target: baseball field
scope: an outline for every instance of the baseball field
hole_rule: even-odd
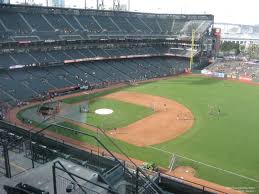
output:
[[[167,168],[174,153],[174,167],[179,166],[191,167],[195,172],[195,176],[212,182],[242,190],[251,189],[251,192],[259,191],[259,94],[259,86],[225,80],[220,80],[196,76],[183,76],[129,87],[97,95],[86,95],[63,100],[64,107],[79,107],[82,102],[86,101],[89,111],[83,119],[74,121],[69,119],[61,120],[59,124],[83,131],[93,135],[97,135],[96,131],[88,125],[95,126],[103,128],[108,136],[114,140],[130,157],[149,162],[154,162],[159,165]],[[95,141],[87,137],[83,137],[69,132],[62,128],[52,127],[50,130],[86,143],[96,145]],[[118,151],[105,136],[98,134],[100,140],[114,152]],[[109,115],[97,115],[94,111],[103,108],[109,109],[114,112]],[[30,119],[30,108],[19,113],[20,118]]]

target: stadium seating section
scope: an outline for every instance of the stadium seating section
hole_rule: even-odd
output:
[[[5,101],[12,104],[21,101],[25,101],[29,99],[38,98],[46,93],[50,90],[69,87],[82,86],[103,87],[108,84],[126,82],[145,80],[153,78],[162,77],[171,75],[181,73],[188,67],[188,61],[185,59],[181,59],[155,57],[151,58],[127,59],[116,60],[96,61],[83,62],[78,64],[48,67],[33,67],[22,69],[18,69],[0,72],[0,101]]]
[[[31,51],[23,53],[12,52],[0,54],[0,69],[11,69],[15,66],[20,65],[27,66],[35,64],[39,65],[44,64],[62,63],[68,60],[84,59],[103,58],[120,57],[142,55],[159,55],[164,54],[168,52],[168,47],[155,47],[149,46],[151,47],[146,47],[124,48],[111,48],[103,49],[99,48],[83,49],[68,49],[64,50],[40,51]]]
[[[193,28],[199,33],[203,33],[212,23],[212,18],[204,16],[195,20],[188,16],[144,14],[124,12],[101,11],[87,10],[72,10],[48,9],[33,7],[29,8],[19,7],[8,7],[0,6],[0,42],[19,41],[71,40],[125,37],[149,37],[164,38],[173,36],[178,37],[184,34],[189,36]]]
[[[202,16],[188,15],[166,15],[124,12],[85,10],[50,8],[9,5],[0,5],[0,44],[8,45],[7,49],[0,49],[0,102],[6,102],[13,104],[44,96],[50,91],[67,88],[78,87],[98,88],[117,83],[127,83],[178,74],[183,72],[188,66],[188,60],[183,58],[176,58],[168,55],[175,55],[189,57],[189,50],[172,50],[168,44],[161,44],[169,38],[178,38],[182,36],[189,36],[194,28],[200,34],[204,33],[213,22],[213,16],[207,15]],[[159,40],[159,43],[143,43],[142,40]],[[100,41],[110,41],[109,44],[100,44]],[[68,42],[77,40],[73,47]],[[28,49],[20,43],[29,43]],[[81,41],[93,42],[90,46]],[[117,43],[121,40],[125,41],[123,45]],[[135,41],[133,45],[130,40]]]

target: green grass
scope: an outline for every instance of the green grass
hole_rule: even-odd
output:
[[[94,113],[87,114],[87,123],[88,123],[92,125],[97,126],[106,130],[110,130],[116,128],[123,127],[135,122],[152,114],[153,113],[151,109],[146,107],[133,104],[120,101],[111,100],[109,99],[98,98],[95,100],[91,100],[89,106],[90,112]],[[94,111],[102,108],[106,108],[111,109],[115,112],[109,115],[99,115],[95,114]]]
[[[241,83],[234,83],[229,81],[225,81],[200,77],[185,77],[177,79],[173,79],[170,81],[162,81],[129,89],[127,90],[161,96],[178,101],[191,109],[195,116],[196,120],[193,128],[179,138],[173,141],[166,142],[155,146],[161,149],[171,152],[178,153],[203,162],[247,176],[259,180],[259,154],[256,154],[258,149],[259,129],[258,123],[259,107],[259,90],[258,86],[252,86]],[[213,105],[220,106],[221,110],[221,114],[219,120],[208,115],[208,105]],[[210,177],[214,176],[208,173],[207,176]],[[221,178],[222,182],[224,182],[224,178]]]
[[[175,140],[167,142],[156,146],[159,148],[172,152],[177,152],[201,161],[206,161],[211,164],[227,169],[240,172],[238,173],[249,175],[259,180],[259,172],[255,169],[259,169],[259,155],[256,154],[258,146],[259,130],[258,122],[259,108],[259,88],[256,86],[249,86],[244,84],[198,77],[187,77],[179,79],[159,82],[141,87],[129,89],[131,91],[142,92],[155,95],[159,95],[179,102],[190,108],[194,114],[196,119],[195,124],[191,130]],[[219,120],[208,115],[208,105],[216,105],[221,107],[221,114]]]
[[[202,162],[258,180],[259,180],[259,155],[258,151],[259,139],[259,87],[224,80],[219,80],[201,77],[180,77],[176,79],[166,80],[141,85],[125,89],[125,90],[155,95],[178,101],[193,111],[196,120],[194,126],[186,133],[175,140],[168,141],[158,145],[153,146],[168,152],[177,153]],[[178,165],[189,165],[194,167],[197,171],[197,176],[204,179],[221,184],[234,187],[249,186],[257,186],[257,193],[259,193],[259,185],[251,181],[196,163],[186,160],[178,160]],[[167,167],[171,156],[168,154],[149,148],[143,148],[131,145],[121,141],[115,140],[129,155],[130,156],[145,161],[150,161],[155,162],[162,166]],[[219,106],[221,110],[219,118],[208,115],[208,106]],[[72,137],[91,144],[95,143],[83,137]],[[100,137],[111,150],[116,151],[104,137]],[[94,133],[88,130],[79,128],[89,133]],[[65,124],[74,127],[71,124]]]
[[[259,185],[253,182],[228,173],[223,172],[216,169],[204,166],[204,165],[187,160],[178,158],[175,166],[191,166],[197,171],[196,176],[207,180],[213,182],[223,185],[231,187],[254,187],[259,188]],[[131,157],[137,158],[143,161],[153,162],[161,166],[168,167],[168,163],[170,159],[171,155],[162,152],[154,149],[135,146],[119,140],[113,139],[114,142],[121,147],[123,151],[124,151]],[[93,145],[98,146],[98,142],[93,138],[76,133],[72,133],[65,129],[61,127],[52,127],[48,129],[55,132],[69,137]],[[97,136],[96,132],[80,127],[73,125],[74,124],[63,122],[65,123],[60,123],[60,125],[82,131],[88,134],[93,136]],[[110,143],[106,137],[99,133],[98,137],[102,143],[112,151],[115,152],[120,153],[120,151]]]

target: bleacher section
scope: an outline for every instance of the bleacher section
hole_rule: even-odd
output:
[[[24,101],[34,98],[38,98],[44,95],[46,95],[49,90],[70,87],[77,87],[89,86],[92,88],[99,87],[103,87],[108,84],[119,83],[126,83],[128,82],[144,80],[178,74],[184,72],[184,69],[188,67],[188,60],[184,59],[154,57],[152,58],[128,59],[84,62],[60,66],[50,67],[35,67],[5,71],[0,71],[0,94],[0,101],[10,100],[11,104],[15,102]]]
[[[197,15],[165,15],[123,12],[87,10],[77,10],[53,8],[31,7],[0,5],[0,38],[0,42],[25,41],[66,40],[76,40],[101,38],[115,38],[138,37],[145,36],[150,37],[165,38],[180,35],[181,31],[186,25],[188,26],[191,21],[195,19],[195,25],[200,31],[204,31],[209,28],[213,20],[213,16],[209,15],[205,15],[201,16]]]
[[[22,102],[54,95],[61,95],[76,90],[100,88],[119,83],[131,84],[133,82],[174,75],[184,72],[189,65],[188,59],[190,55],[190,44],[184,40],[182,50],[173,50],[182,35],[189,36],[193,29],[202,34],[212,25],[213,15],[189,15],[155,14],[98,10],[85,10],[37,7],[33,6],[11,5],[0,4],[0,98],[0,102],[7,102],[12,105]],[[198,64],[193,64],[194,69]]]
[[[167,53],[169,49],[166,47],[157,47],[147,46],[145,47],[130,48],[126,48],[100,49],[102,48],[77,49],[55,50],[42,52],[38,51],[31,51],[24,53],[20,53],[14,52],[4,53],[0,54],[0,69],[11,69],[18,65],[26,66],[30,66],[34,64],[43,65],[45,64],[62,63],[67,60],[90,59],[100,57],[106,57],[104,58],[112,57],[116,57],[142,55],[162,55]]]

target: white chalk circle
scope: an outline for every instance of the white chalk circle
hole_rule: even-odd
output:
[[[109,109],[108,109],[102,108],[104,109],[99,109],[95,110],[95,114],[102,115],[108,115],[113,113],[113,110]]]

